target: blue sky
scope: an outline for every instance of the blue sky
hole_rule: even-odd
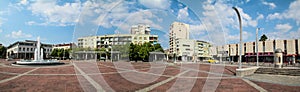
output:
[[[300,39],[300,0],[182,0],[178,1],[174,0],[120,0],[93,0],[89,1],[85,0],[0,0],[0,42],[6,46],[15,42],[16,41],[22,41],[26,39],[35,40],[39,35],[42,42],[54,44],[74,42],[79,37],[83,36],[100,35],[119,33],[129,33],[131,25],[134,25],[139,23],[148,24],[151,26],[152,32],[150,33],[159,35],[159,41],[165,49],[168,48],[168,39],[169,27],[172,22],[177,21],[186,23],[190,25],[190,38],[193,39],[208,41],[215,45],[220,45],[233,43],[237,43],[239,40],[239,33],[237,16],[232,7],[237,7],[242,16],[243,26],[243,40],[247,42],[255,40],[255,29],[258,27],[263,28],[259,31],[259,35],[266,34],[271,39]]]

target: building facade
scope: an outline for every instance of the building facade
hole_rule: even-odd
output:
[[[137,25],[133,25],[131,28],[131,34],[143,34],[150,35],[151,29],[150,31],[150,26],[148,25],[143,24],[139,24]]]
[[[178,58],[178,59],[183,61],[198,60],[206,60],[211,58],[212,56],[211,57],[209,49],[211,46],[211,44],[207,42],[203,41],[188,39],[182,39],[178,38],[180,39],[176,39],[176,50],[175,54]]]
[[[33,59],[34,57],[34,52],[36,48],[37,41],[26,40],[24,41],[19,41],[12,44],[7,47],[7,58],[24,59]],[[47,58],[49,57],[52,50],[52,46],[51,44],[47,44],[41,43],[41,47],[43,48],[44,52],[44,56],[42,57]]]
[[[123,45],[132,43],[135,44],[142,44],[148,42],[153,43],[151,44],[156,44],[158,41],[158,35],[152,35],[150,34],[151,30],[149,25],[138,24],[140,25],[135,25],[131,27],[131,34],[114,34],[110,35],[92,36],[78,38],[78,47],[83,48],[100,48],[104,47],[108,45]]]
[[[63,50],[71,49],[75,46],[77,46],[73,43],[66,43],[68,44],[62,43],[64,44],[59,44],[53,45],[53,49],[65,49]]]
[[[273,62],[274,60],[273,58],[274,54],[274,50],[279,48],[283,50],[283,58],[284,62],[288,62],[293,61],[294,58],[296,62],[297,61],[300,61],[300,52],[299,54],[300,46],[300,39],[289,39],[287,40],[275,40],[259,41],[258,44],[258,53],[256,53],[255,42],[246,42],[242,47],[242,60],[245,62],[256,62],[256,54],[258,54],[260,63],[261,62]],[[227,52],[227,59],[230,60],[234,61],[238,61],[239,53],[239,44],[228,44],[228,45],[212,47],[218,52]]]
[[[170,41],[169,39],[169,53],[171,54],[175,54],[176,52],[176,39],[182,38],[183,39],[189,39],[189,25],[184,23],[178,22],[173,22],[170,26],[169,37]]]

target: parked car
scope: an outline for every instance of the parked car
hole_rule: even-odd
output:
[[[210,63],[219,63],[219,61],[218,60],[210,59],[207,61]]]

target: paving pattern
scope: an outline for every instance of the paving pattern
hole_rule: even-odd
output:
[[[272,75],[259,75],[248,76],[243,78],[235,77],[235,72],[236,66],[231,66],[217,65],[193,63],[181,64],[152,63],[140,62],[120,62],[116,63],[108,62],[78,61],[63,61],[68,63],[64,65],[54,66],[11,66],[12,61],[0,60],[0,92],[5,91],[41,91],[58,92],[63,91],[67,92],[100,91],[114,91],[118,92],[122,91],[136,91],[140,92],[151,91],[157,92],[172,91],[189,91],[196,92],[203,91],[234,92],[249,91],[253,92],[264,91],[299,91],[294,89],[300,89],[300,85],[299,81],[293,81],[293,85],[281,84],[275,81],[265,81],[266,77],[272,77]],[[284,78],[296,79],[299,77],[278,77],[274,76],[273,80]],[[283,79],[278,82],[287,81],[291,81],[287,79]],[[262,80],[254,80],[259,77]],[[276,87],[276,89],[272,88]]]

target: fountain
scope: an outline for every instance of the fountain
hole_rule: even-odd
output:
[[[34,60],[21,60],[16,62],[15,64],[22,65],[52,65],[65,64],[56,60],[45,60],[43,59],[43,55],[44,51],[43,53],[43,48],[41,48],[40,39],[40,37],[37,37],[37,44],[36,42],[37,47],[34,52]]]

